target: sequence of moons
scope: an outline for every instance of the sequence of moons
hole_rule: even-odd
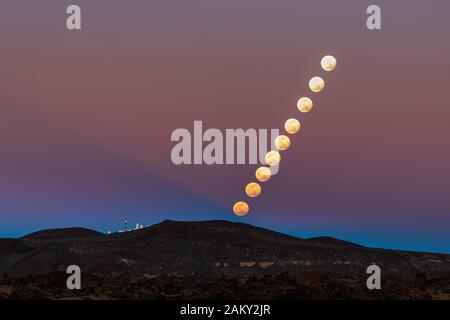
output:
[[[266,167],[260,167],[256,170],[255,175],[258,181],[263,182],[267,182],[271,177],[271,172],[270,168]]]
[[[239,201],[234,204],[233,209],[234,214],[238,216],[244,216],[248,214],[249,210],[249,206],[246,202],[242,201]]]
[[[303,113],[307,113],[311,111],[313,107],[313,101],[308,97],[303,97],[298,100],[297,105],[298,110]]]
[[[249,197],[254,198],[260,195],[261,193],[261,187],[258,183],[252,182],[248,184],[247,185],[245,188],[245,192]]]
[[[266,153],[265,160],[268,166],[260,166],[255,172],[256,179],[260,182],[266,182],[271,179],[272,173],[271,167],[278,166],[281,160],[281,156],[279,152],[273,150]],[[306,96],[304,96],[297,100],[297,109],[302,113],[309,113],[313,108],[313,103],[312,99]],[[323,91],[325,87],[325,83],[324,79],[318,76],[310,78],[309,84],[309,88],[312,92],[317,93]],[[320,64],[323,70],[328,71],[336,70],[337,64],[336,58],[330,55],[326,55],[321,59]],[[290,118],[285,121],[284,128],[287,133],[292,135],[297,133],[301,127],[299,120],[294,118]],[[291,145],[291,141],[289,137],[285,135],[279,135],[274,142],[275,146],[279,151],[283,151],[289,149]],[[257,198],[261,193],[261,186],[255,182],[251,182],[246,185],[245,190],[246,195],[251,198]],[[244,216],[248,214],[249,210],[249,205],[244,201],[239,201],[234,204],[233,209],[234,214],[238,216]]]
[[[285,135],[279,135],[275,140],[275,145],[278,149],[282,151],[287,150],[290,146],[291,143],[289,137],[288,137]]]
[[[266,163],[270,166],[276,166],[280,163],[281,159],[281,156],[279,152],[275,151],[270,151],[265,155],[265,159]]]
[[[325,85],[325,81],[320,77],[317,76],[310,79],[309,84],[310,90],[316,93],[320,92],[324,89]]]
[[[291,118],[285,122],[285,123],[284,127],[287,133],[288,132],[290,134],[294,134],[298,132],[300,129],[300,123],[297,119]]]

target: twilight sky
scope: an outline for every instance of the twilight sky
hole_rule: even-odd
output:
[[[125,216],[130,223],[154,224],[164,219],[185,220],[225,219],[250,223],[302,237],[328,235],[370,246],[443,252],[450,253],[450,25],[447,0],[424,1],[414,0],[391,1],[209,0],[95,1],[3,0],[0,7],[0,237],[16,237],[42,228],[82,226],[102,231],[120,229]],[[233,217],[231,208],[234,201],[245,198],[243,190],[246,183],[254,180],[255,165],[174,166],[170,159],[172,130],[179,128],[192,130],[193,120],[202,120],[204,128],[280,128],[288,117],[297,117],[302,123],[302,130],[293,137],[291,149],[284,153],[280,172],[265,185],[261,197],[249,202],[252,212],[245,218]],[[68,31],[65,27],[65,8],[74,2],[82,7],[82,31]],[[382,7],[382,31],[369,31],[365,26],[367,5],[376,3]],[[309,94],[307,86],[309,77],[323,75],[328,86],[321,94]],[[296,110],[295,103],[302,95],[310,95],[316,103],[312,113],[302,115]],[[336,56],[339,64],[336,71],[329,73],[320,70],[320,58],[327,53]]]

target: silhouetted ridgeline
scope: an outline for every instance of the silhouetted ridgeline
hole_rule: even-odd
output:
[[[179,222],[166,220],[158,224],[137,231],[107,235],[83,228],[57,229],[37,232],[19,239],[0,239],[0,274],[7,274],[11,277],[20,277],[65,271],[68,265],[75,264],[80,266],[83,272],[99,276],[114,277],[124,273],[134,276],[145,276],[149,277],[161,275],[180,276],[197,276],[202,278],[245,277],[285,273],[294,275],[304,272],[332,272],[339,275],[363,276],[368,265],[375,263],[380,266],[383,272],[412,280],[419,272],[429,278],[437,277],[450,273],[450,255],[387,250],[370,248],[328,237],[302,239],[241,223],[234,223],[225,221]]]

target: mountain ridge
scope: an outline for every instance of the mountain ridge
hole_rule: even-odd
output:
[[[103,233],[90,229],[81,227],[70,227],[68,228],[56,228],[40,230],[35,232],[30,233],[20,238],[23,239],[56,239],[73,238],[92,237],[96,236],[103,235]]]
[[[65,271],[68,265],[76,264],[85,272],[109,277],[113,277],[125,272],[135,276],[157,276],[161,275],[182,276],[196,275],[206,278],[231,277],[248,277],[266,274],[313,272],[333,272],[337,274],[363,275],[368,265],[376,263],[386,272],[398,274],[403,277],[413,277],[419,272],[433,277],[450,272],[450,255],[371,248],[329,237],[319,237],[304,239],[243,223],[223,220],[199,221],[179,221],[165,220],[151,226],[134,231],[110,234],[104,234],[84,228],[69,228],[42,230],[17,239],[0,239],[0,274],[7,274],[13,277],[19,277]]]

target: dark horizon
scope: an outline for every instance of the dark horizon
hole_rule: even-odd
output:
[[[305,236],[301,236],[300,234],[292,234],[278,230],[258,225],[248,223],[241,221],[234,221],[221,219],[199,220],[179,220],[165,219],[149,225],[144,225],[143,229],[150,228],[165,222],[175,222],[173,223],[182,222],[195,223],[216,222],[236,223],[267,230],[273,232],[290,236],[301,240],[305,240],[319,238],[329,238],[361,246],[372,249],[379,249],[397,251],[401,251],[412,252],[450,255],[450,252],[429,251],[419,250],[411,250],[392,247],[379,247],[369,246],[343,238],[339,238],[325,234],[321,234]],[[100,233],[103,235],[108,235],[107,230],[106,232],[101,230],[79,226],[46,228],[28,232],[16,237],[0,237],[0,240],[9,238],[16,239],[24,238],[32,234],[44,231],[68,229],[83,229],[95,231]],[[116,230],[108,230],[113,234],[123,233],[124,231],[120,229]],[[126,232],[135,232],[134,225],[130,225]]]

